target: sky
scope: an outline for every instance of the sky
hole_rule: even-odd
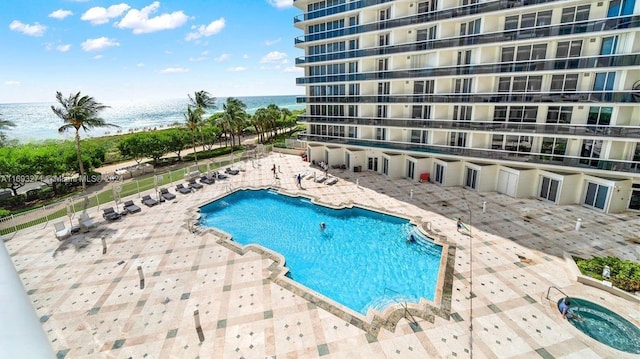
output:
[[[0,43],[3,49],[0,53],[0,103],[53,102],[57,90],[66,95],[77,92],[94,97],[98,102],[178,99],[203,89],[216,97],[303,94],[303,88],[295,85],[295,78],[303,76],[301,69],[295,67],[295,58],[303,55],[303,51],[294,47],[294,38],[304,34],[293,26],[293,17],[302,13],[292,5],[293,0],[164,0],[160,1],[114,0],[0,0]]]

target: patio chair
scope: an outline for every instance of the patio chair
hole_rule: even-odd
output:
[[[121,218],[121,215],[112,208],[114,207],[110,207],[103,210],[103,218],[107,220],[108,221],[113,221],[117,220]]]
[[[54,222],[55,235],[58,240],[63,240],[71,236],[71,230],[66,228],[63,222],[56,222],[55,224]]]
[[[215,183],[215,179],[212,177],[208,175],[203,175],[200,179],[200,183],[204,183],[205,184],[210,185]]]
[[[149,207],[151,207],[157,205],[159,202],[151,197],[150,195],[146,195],[142,197],[142,203]]]
[[[168,191],[169,190],[165,188],[161,188],[160,191],[160,196],[166,200],[172,200],[176,198],[175,194],[172,193]]]
[[[220,171],[215,171],[217,172],[214,172],[214,176],[219,180],[228,178],[229,177],[226,174],[218,172]]]
[[[79,218],[78,219],[80,229],[84,232],[88,232],[90,228],[95,227],[96,223],[89,216],[86,212],[82,212]]]
[[[326,180],[327,178],[324,174],[320,174],[322,175],[317,176],[315,180],[315,182],[320,183]]]
[[[141,211],[141,208],[138,206],[134,204],[132,200],[131,200],[124,202],[124,207],[125,211],[131,214],[133,213],[137,213]]]
[[[178,184],[176,187],[176,191],[181,192],[179,193],[186,194],[191,193],[191,188],[187,187],[186,187],[182,184]]]
[[[195,179],[191,179],[190,181],[189,179],[188,186],[190,188],[194,188],[192,189],[198,190],[203,188],[203,185],[199,183],[197,183]]]

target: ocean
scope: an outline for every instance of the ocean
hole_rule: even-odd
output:
[[[147,129],[158,129],[185,122],[184,114],[188,103],[188,98],[180,99],[134,102],[122,102],[102,103],[110,107],[101,112],[100,116],[108,123],[120,126],[120,128],[110,127],[93,129],[88,132],[80,131],[81,138],[96,137],[120,133],[124,134],[134,131],[141,131]],[[25,143],[50,139],[73,139],[74,130],[60,135],[57,130],[64,123],[51,111],[51,106],[58,106],[54,99],[51,103],[34,103],[0,104],[0,118],[11,121],[17,125],[4,131],[9,140],[16,139],[22,143]],[[247,110],[251,115],[258,109],[272,104],[291,110],[303,109],[305,105],[296,103],[296,95],[285,95],[283,96],[265,96],[237,97],[247,105]],[[217,109],[210,111],[206,116],[221,110],[226,98],[217,98]]]

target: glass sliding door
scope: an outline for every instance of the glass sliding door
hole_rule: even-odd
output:
[[[559,185],[559,181],[546,177],[541,177],[542,179],[540,189],[539,197],[546,200],[556,203],[560,186]]]
[[[607,199],[608,195],[609,187],[590,182],[587,184],[587,189],[584,202],[585,205],[597,208],[603,210],[605,209]]]
[[[443,165],[439,164],[436,164],[435,167],[435,182],[439,184],[443,184],[444,182],[445,169]]]
[[[475,190],[476,190],[477,180],[478,171],[474,169],[467,167],[465,173],[466,171],[465,187]]]

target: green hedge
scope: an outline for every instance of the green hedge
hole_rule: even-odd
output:
[[[595,257],[588,259],[575,257],[573,258],[582,274],[599,280],[603,280],[602,273],[605,266],[609,266],[610,270],[610,280],[615,287],[630,292],[640,291],[640,263],[633,262],[629,260],[624,260],[614,257]]]

